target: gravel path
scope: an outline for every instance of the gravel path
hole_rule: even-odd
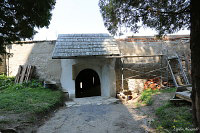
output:
[[[120,103],[117,99],[113,98],[96,97],[92,97],[90,98],[86,98],[74,99],[74,101],[68,102],[66,102],[66,107],[63,108],[56,112],[54,116],[48,120],[45,124],[40,127],[37,132],[40,133],[142,133],[150,131],[151,130],[147,127],[148,123],[148,117],[143,114],[139,112],[130,106]]]

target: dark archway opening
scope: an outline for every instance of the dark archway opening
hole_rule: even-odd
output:
[[[98,75],[94,70],[90,69],[85,69],[81,71],[76,78],[75,83],[75,88],[76,88],[75,92],[76,98],[88,97],[95,96],[101,96],[100,80]]]

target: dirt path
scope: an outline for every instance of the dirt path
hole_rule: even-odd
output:
[[[153,97],[154,103],[150,106],[145,106],[137,108],[134,105],[134,103],[122,104],[118,99],[112,98],[98,97],[94,97],[74,99],[74,101],[70,101],[66,102],[66,107],[64,107],[55,113],[56,114],[37,130],[38,133],[96,133],[137,133],[156,132],[150,126],[151,121],[155,118],[155,109],[162,105],[173,96],[173,93],[161,93],[163,94],[154,95]]]
[[[148,120],[147,116],[142,113],[141,114],[129,105],[124,105],[121,103],[116,99],[112,98],[92,97],[93,98],[89,98],[79,99],[73,102],[67,102],[67,106],[56,112],[54,116],[50,119],[42,126],[38,129],[37,133],[93,133],[143,133],[152,130],[148,128]]]

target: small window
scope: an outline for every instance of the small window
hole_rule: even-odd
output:
[[[93,76],[93,86],[95,81],[94,77]]]
[[[84,88],[82,86],[82,82],[80,82],[80,88]]]

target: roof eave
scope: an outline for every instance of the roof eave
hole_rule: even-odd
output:
[[[83,56],[53,56],[52,59],[73,59],[86,58],[121,58],[121,55],[119,54],[115,54],[111,55],[97,55]]]

